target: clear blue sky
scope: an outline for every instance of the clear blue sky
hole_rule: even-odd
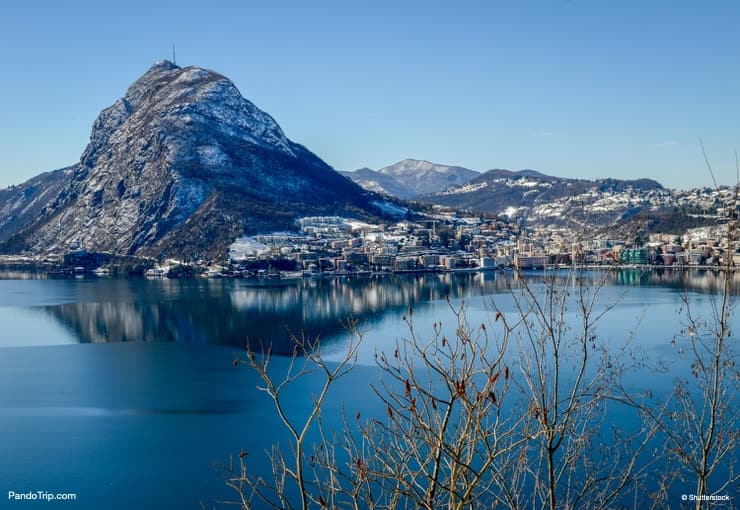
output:
[[[76,162],[87,143],[93,120],[156,60],[170,57],[172,42],[176,43],[178,64],[209,67],[231,78],[246,97],[275,117],[290,138],[305,145],[337,169],[378,168],[409,157],[465,166],[476,170],[533,168],[553,175],[589,178],[654,178],[674,188],[710,185],[698,141],[702,136],[719,181],[732,185],[736,176],[734,150],[740,148],[740,2],[734,1],[446,1],[253,1],[103,2],[3,0],[0,10],[0,187],[21,182],[35,174]]]

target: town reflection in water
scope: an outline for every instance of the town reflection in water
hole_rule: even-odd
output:
[[[319,335],[327,337],[340,333],[351,316],[370,326],[388,313],[399,313],[427,302],[449,298],[453,301],[508,292],[522,282],[511,273],[483,272],[404,275],[350,278],[326,278],[260,283],[235,280],[99,280],[86,284],[72,301],[42,308],[66,328],[82,343],[117,342],[197,342],[244,348],[249,341],[253,346],[270,344],[275,354],[292,353],[291,334],[313,338]],[[623,270],[606,273],[608,286],[656,286],[704,292],[715,292],[721,288],[723,273],[710,271],[656,271]],[[522,276],[529,284],[541,284],[544,276],[534,272]],[[731,286],[734,294],[740,293],[740,274],[734,272]],[[565,281],[566,271],[554,274],[561,285]],[[605,273],[592,271],[588,276],[596,281]]]

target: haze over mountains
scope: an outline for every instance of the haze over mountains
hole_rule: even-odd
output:
[[[93,126],[91,139],[78,164],[62,170],[41,175],[21,185],[4,190],[0,196],[0,239],[4,253],[59,253],[75,247],[118,254],[161,256],[187,253],[194,256],[225,253],[227,246],[240,234],[293,228],[296,214],[340,214],[360,216],[380,213],[371,202],[374,197],[344,178],[306,148],[289,140],[272,117],[241,96],[232,82],[218,73],[197,67],[181,68],[167,61],[157,62],[133,84],[122,98],[101,112]]]

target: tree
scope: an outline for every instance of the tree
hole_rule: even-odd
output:
[[[379,353],[376,357],[383,379],[373,390],[386,407],[385,420],[373,419],[360,428],[361,450],[353,440],[348,449],[359,468],[366,466],[362,479],[373,480],[366,502],[377,508],[488,508],[509,498],[495,490],[506,483],[504,474],[528,439],[520,433],[526,426],[526,415],[506,412],[512,380],[510,367],[506,363],[508,332],[496,335],[492,325],[470,326],[464,303],[459,309],[449,306],[456,322],[454,336],[445,336],[441,323],[434,324],[432,339],[421,339],[416,335],[411,308],[404,318],[408,328],[408,336],[398,341],[394,353]]]
[[[673,388],[668,398],[660,402],[650,394],[639,399],[625,391],[625,398],[643,414],[645,421],[660,430],[669,465],[675,467],[663,473],[657,503],[671,505],[671,489],[678,482],[694,482],[693,505],[697,510],[714,506],[727,506],[728,489],[736,487],[740,477],[740,473],[736,473],[740,415],[737,405],[740,375],[737,345],[731,328],[734,300],[732,285],[734,273],[732,256],[738,243],[738,211],[736,206],[726,208],[731,211],[726,223],[726,247],[719,292],[709,296],[712,312],[708,318],[697,314],[687,292],[682,293],[682,305],[678,313],[681,319],[681,330],[672,343],[689,370],[682,374],[682,366],[658,367],[664,373],[675,371],[679,373],[674,379]],[[735,187],[734,203],[738,205],[738,186]]]
[[[234,365],[245,364],[255,370],[264,384],[257,388],[268,395],[290,438],[291,450],[288,454],[274,444],[269,453],[272,464],[272,480],[267,479],[260,473],[252,475],[246,464],[247,452],[241,452],[236,463],[232,460],[226,468],[228,484],[239,496],[241,508],[247,509],[267,507],[276,509],[309,508],[311,503],[326,507],[328,499],[322,497],[322,487],[332,483],[332,473],[317,468],[317,456],[322,459],[318,466],[326,465],[333,466],[336,462],[332,452],[325,449],[324,445],[330,445],[322,421],[323,407],[332,385],[348,374],[356,361],[359,338],[355,337],[355,324],[351,322],[348,326],[352,332],[346,354],[340,362],[331,365],[323,360],[319,339],[309,342],[302,336],[291,335],[294,348],[287,371],[275,377],[271,370],[272,351],[269,347],[256,352],[248,345],[246,358],[234,360]],[[287,415],[284,398],[286,390],[295,385],[300,385],[311,372],[318,372],[322,382],[318,392],[312,395],[313,405],[308,416],[295,418]],[[318,444],[308,444],[314,429],[318,429],[322,441]]]
[[[323,419],[323,407],[331,386],[352,368],[362,335],[354,321],[349,324],[350,343],[345,356],[336,366],[323,361],[320,344],[293,337],[296,346],[287,376],[270,371],[270,354],[248,353],[243,362],[258,372],[292,443],[289,454],[274,447],[270,452],[273,469],[271,480],[249,474],[244,455],[229,469],[229,484],[237,491],[243,509],[267,505],[274,508],[308,508],[311,504],[329,508],[583,508],[593,505],[605,507],[622,502],[630,491],[635,491],[647,466],[636,462],[656,430],[648,426],[628,435],[616,433],[607,439],[619,456],[606,455],[602,446],[611,391],[625,367],[620,353],[626,352],[626,342],[616,355],[597,339],[595,325],[615,304],[598,305],[605,275],[596,280],[575,266],[564,278],[552,274],[535,286],[521,277],[512,291],[514,309],[507,311],[493,303],[489,322],[471,326],[465,304],[450,308],[455,324],[434,323],[431,339],[417,336],[411,308],[404,319],[408,330],[391,353],[380,352],[375,356],[381,379],[371,389],[384,407],[385,416],[362,417],[360,412],[345,412],[343,431],[328,431]],[[314,407],[308,415],[295,421],[286,415],[283,390],[314,371],[320,374],[323,382],[311,396]],[[580,320],[580,326],[570,325],[571,308]]]
[[[607,508],[625,503],[628,495],[640,490],[642,477],[651,464],[638,462],[655,433],[656,427],[650,424],[630,433],[606,427],[616,405],[613,391],[632,359],[628,356],[631,333],[611,344],[597,334],[597,325],[622,298],[604,302],[599,298],[609,273],[595,277],[575,266],[560,282],[555,274],[545,277],[540,285],[534,286],[525,279],[520,279],[520,292],[513,294],[515,323],[503,321],[507,330],[518,338],[519,387],[523,400],[522,410],[531,416],[525,433],[531,438],[508,478],[519,481],[522,490],[507,504],[507,508]]]

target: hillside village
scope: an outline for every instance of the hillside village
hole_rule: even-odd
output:
[[[622,265],[673,267],[702,267],[723,265],[729,258],[733,265],[740,264],[740,249],[728,249],[728,218],[738,212],[735,190],[729,187],[687,190],[644,189],[627,186],[622,191],[588,191],[531,207],[505,207],[502,214],[495,216],[470,213],[440,206],[432,206],[412,220],[401,221],[390,225],[364,223],[336,217],[306,217],[299,220],[299,233],[283,233],[242,238],[231,246],[229,268],[212,269],[210,274],[254,274],[255,267],[261,276],[277,271],[279,267],[300,271],[305,275],[375,272],[447,271],[491,270],[497,268],[527,269],[564,266],[576,263],[600,267]],[[685,222],[694,220],[704,226],[689,228],[672,227],[673,232],[651,232],[649,226],[651,215],[670,213],[679,210]],[[535,188],[551,186],[547,181],[501,179],[504,185]]]

